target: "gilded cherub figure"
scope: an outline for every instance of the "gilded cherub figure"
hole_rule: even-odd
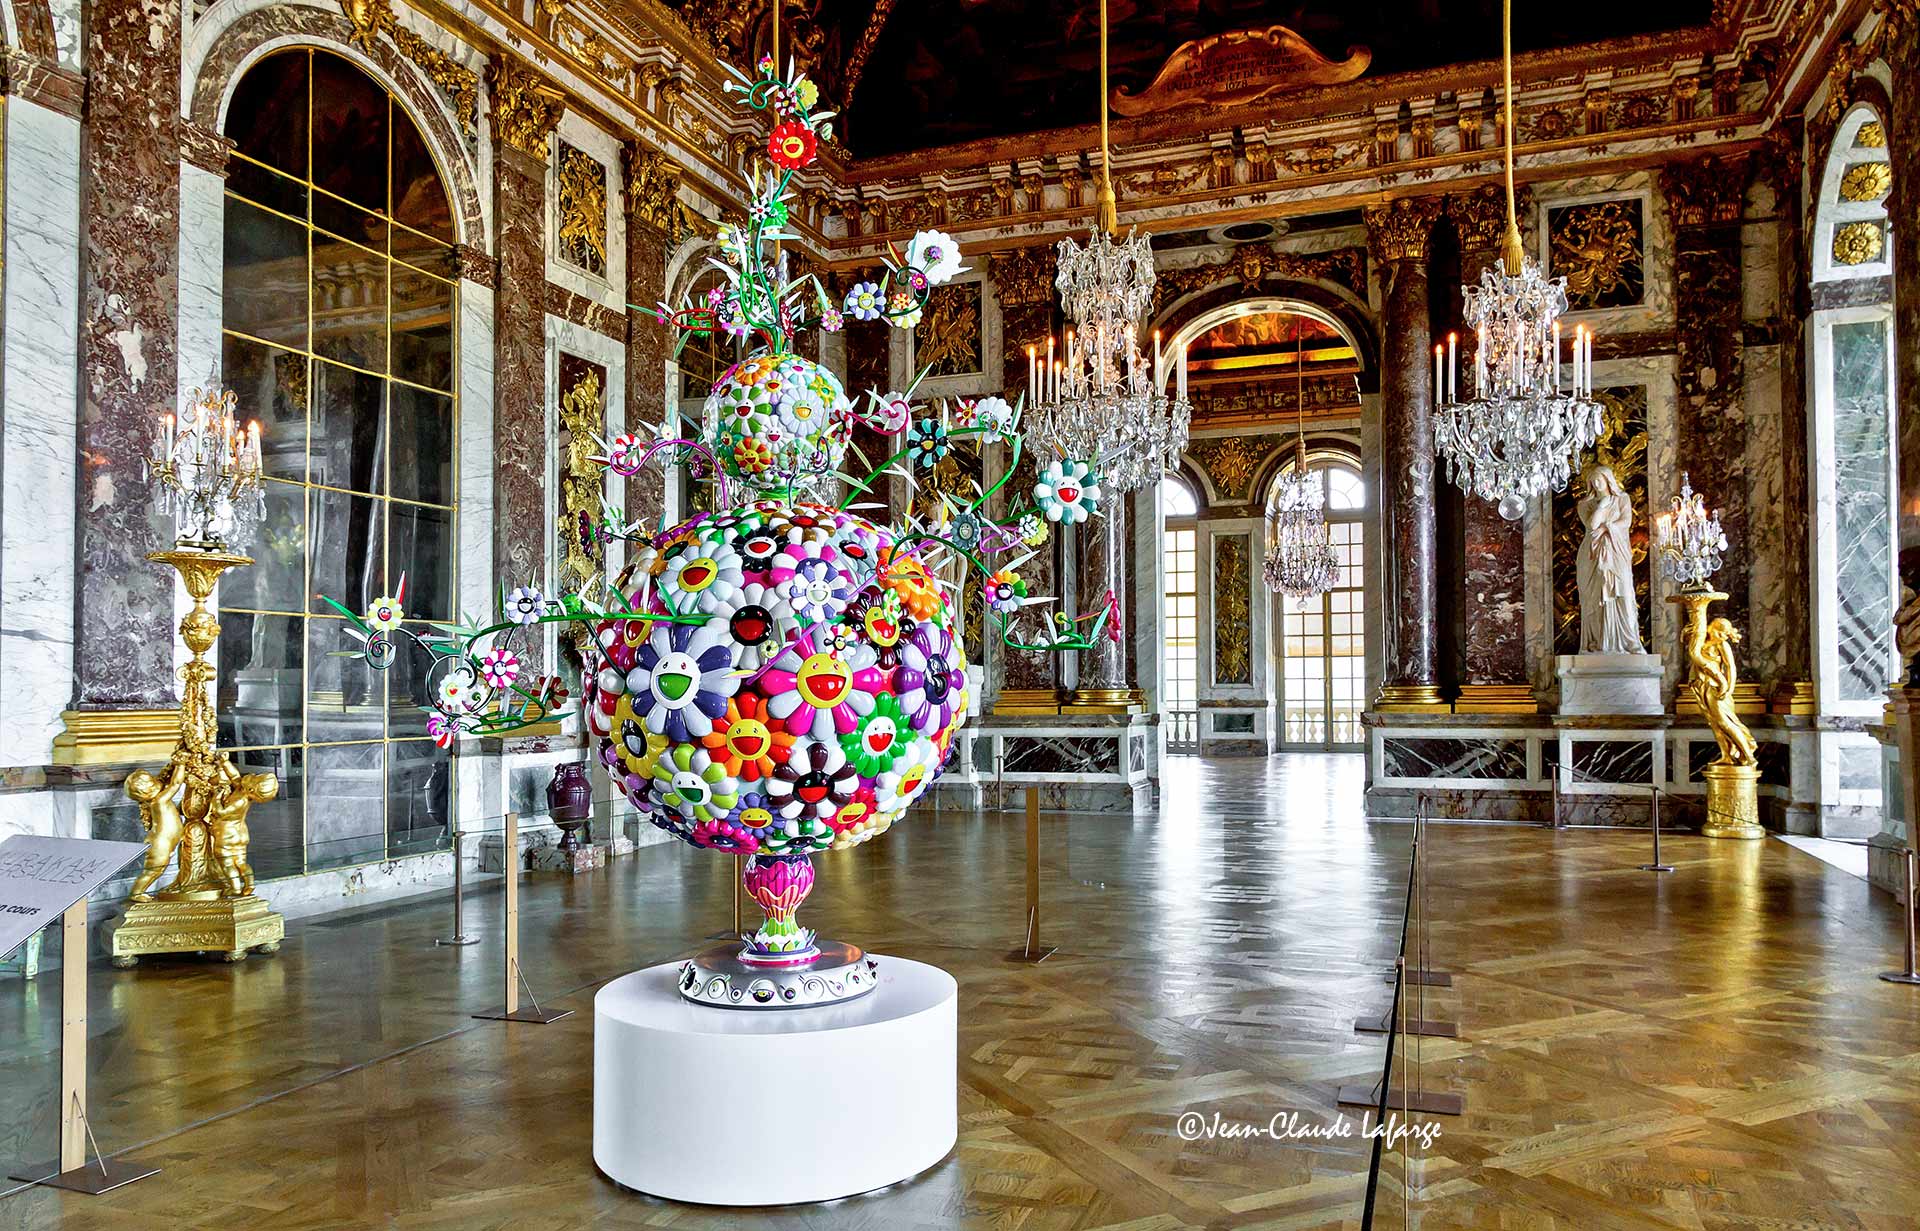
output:
[[[130,899],[139,903],[153,900],[151,888],[167,870],[185,830],[185,823],[177,796],[187,777],[187,755],[176,751],[169,765],[165,779],[145,770],[137,771],[128,777],[124,785],[127,795],[140,805],[141,822],[148,835],[144,865],[130,890]]]
[[[247,860],[249,837],[247,817],[253,803],[269,801],[277,796],[278,780],[271,772],[241,775],[211,811],[209,821],[212,856],[228,897],[243,897],[253,891],[253,874]]]
[[[1690,630],[1688,653],[1692,669],[1690,683],[1696,701],[1721,750],[1721,763],[1737,765],[1755,765],[1756,742],[1750,731],[1737,715],[1733,701],[1737,679],[1737,668],[1733,647],[1741,642],[1741,636],[1728,619],[1719,617],[1707,622],[1695,621]]]

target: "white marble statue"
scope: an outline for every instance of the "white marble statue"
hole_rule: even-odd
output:
[[[1645,652],[1638,631],[1631,540],[1633,509],[1629,497],[1610,467],[1596,464],[1585,475],[1586,494],[1576,509],[1587,530],[1577,555],[1577,580],[1580,604],[1582,653],[1639,654]]]

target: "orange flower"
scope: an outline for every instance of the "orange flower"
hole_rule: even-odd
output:
[[[880,576],[884,585],[898,595],[904,607],[915,619],[928,620],[938,614],[944,604],[940,591],[922,562],[917,557],[898,554],[897,548],[885,547],[879,552]]]
[[[745,693],[728,701],[726,716],[715,721],[713,732],[701,739],[713,761],[723,767],[728,775],[752,782],[771,776],[777,764],[785,762],[795,738],[780,724],[769,720],[764,697]]]

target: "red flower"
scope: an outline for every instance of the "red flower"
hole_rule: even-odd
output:
[[[768,145],[770,159],[775,165],[788,170],[798,169],[814,161],[817,151],[817,138],[810,128],[803,123],[788,121],[775,126],[770,135]]]

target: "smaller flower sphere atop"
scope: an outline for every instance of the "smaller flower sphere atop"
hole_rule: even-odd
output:
[[[851,405],[838,379],[827,369],[798,355],[761,350],[727,370],[714,385],[704,405],[702,435],[725,475],[757,490],[784,486],[791,474],[829,472],[840,467],[850,432]]]

